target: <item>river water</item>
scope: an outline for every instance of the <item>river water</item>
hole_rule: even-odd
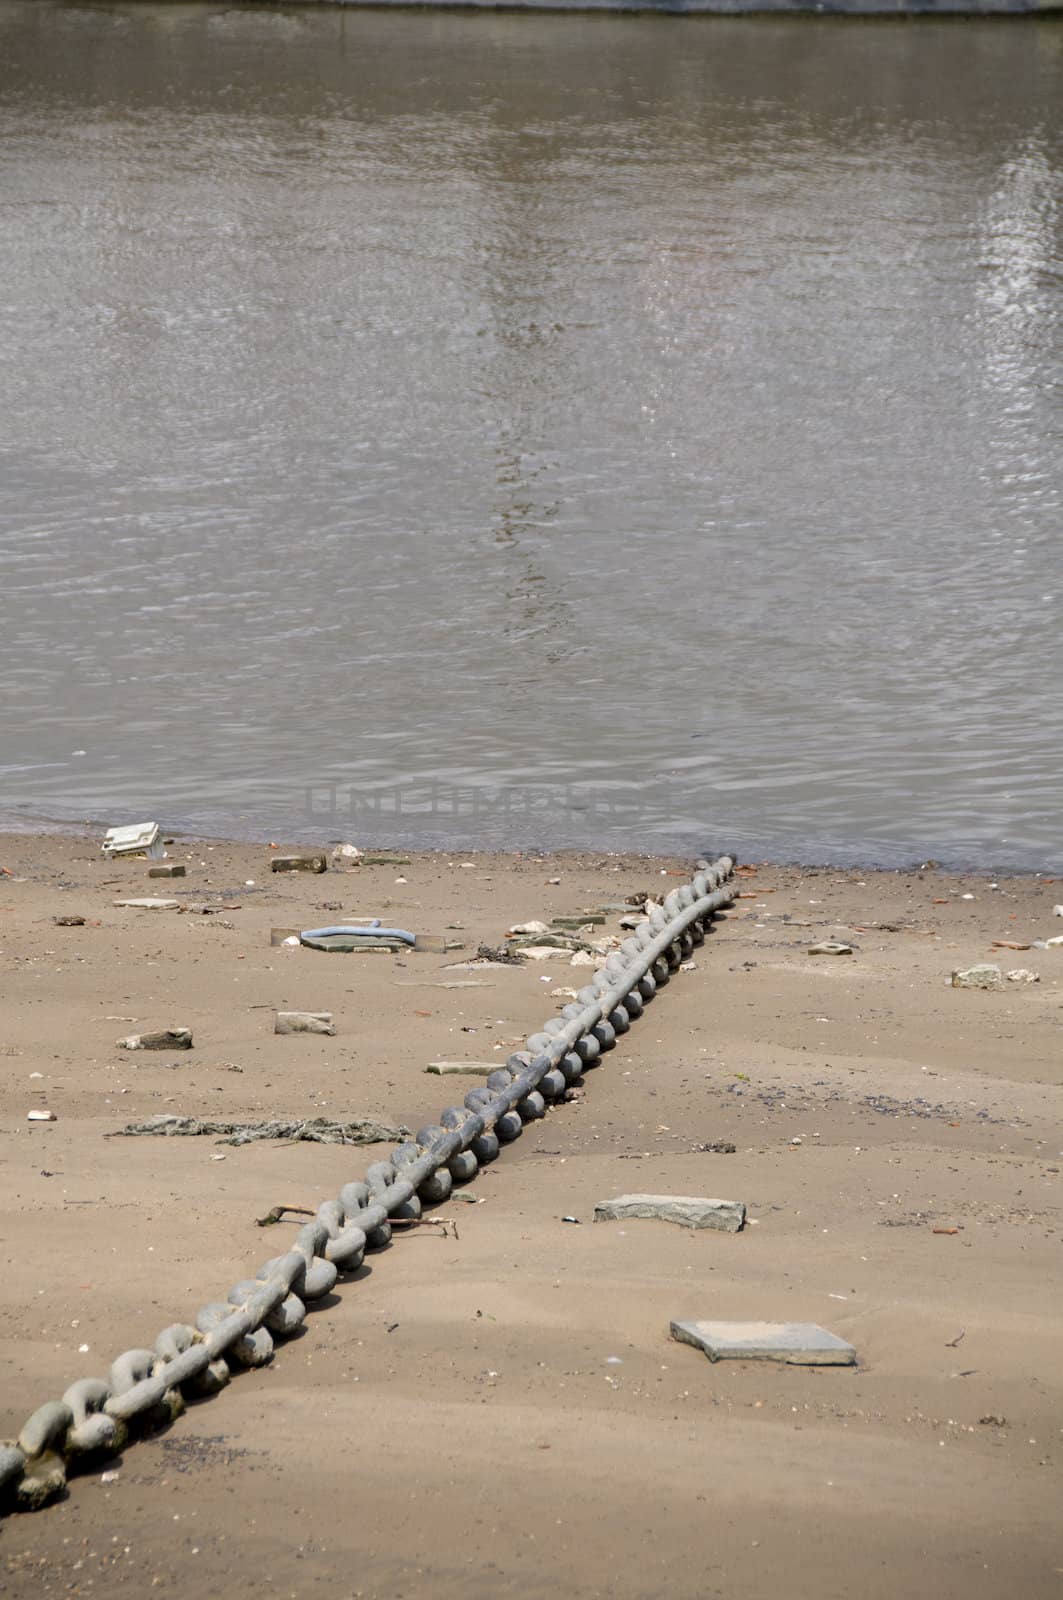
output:
[[[719,847],[801,860],[1043,866],[1059,863],[1063,727],[1063,23],[728,19],[409,12],[306,7],[0,0],[0,804],[6,822],[141,819],[237,835],[408,843]]]

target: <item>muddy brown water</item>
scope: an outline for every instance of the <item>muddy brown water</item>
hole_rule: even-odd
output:
[[[4,694],[0,795],[4,821],[159,819],[230,835],[433,843],[719,847],[809,859],[1050,865],[1057,851],[1063,713],[1060,431],[1063,420],[1063,25],[1058,21],[878,22],[424,13],[307,7],[0,0],[0,679]]]

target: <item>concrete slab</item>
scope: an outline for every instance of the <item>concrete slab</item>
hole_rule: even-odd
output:
[[[481,1061],[435,1061],[428,1063],[424,1070],[428,1073],[445,1076],[454,1075],[469,1075],[483,1077],[497,1069],[500,1065],[504,1065],[503,1061],[496,1060],[491,1062]]]
[[[594,1221],[648,1218],[662,1220],[695,1229],[708,1228],[720,1231],[741,1232],[747,1211],[743,1203],[724,1199],[644,1194],[628,1194],[597,1203],[594,1212]]]
[[[275,1017],[275,1033],[284,1035],[298,1033],[324,1034],[332,1037],[335,1033],[332,1011],[312,1012],[292,1012],[276,1012]]]
[[[672,1321],[670,1329],[672,1338],[700,1349],[713,1361],[723,1359],[768,1360],[801,1365],[853,1365],[856,1360],[855,1347],[815,1324],[724,1321]]]
[[[115,908],[129,908],[155,910],[168,910],[177,909],[180,903],[176,900],[153,897],[137,897],[139,898],[120,899],[113,902]]]

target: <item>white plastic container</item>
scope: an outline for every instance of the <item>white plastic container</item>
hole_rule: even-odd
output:
[[[112,828],[107,833],[101,847],[103,854],[107,857],[142,855],[154,859],[162,859],[164,852],[161,842],[159,825],[155,822]]]

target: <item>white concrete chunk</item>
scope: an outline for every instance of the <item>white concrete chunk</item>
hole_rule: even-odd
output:
[[[333,1016],[331,1012],[323,1011],[314,1013],[295,1011],[291,1012],[276,1012],[275,1017],[275,1034],[309,1033],[334,1036]]]
[[[850,1344],[815,1324],[724,1321],[673,1321],[670,1328],[672,1338],[700,1349],[713,1361],[724,1359],[766,1360],[802,1365],[853,1365],[856,1360],[856,1351]]]
[[[148,1033],[131,1035],[116,1041],[117,1047],[129,1050],[167,1050],[192,1048],[193,1038],[191,1030],[184,1028],[173,1028]]]
[[[951,987],[984,989],[989,990],[1004,988],[1004,979],[1000,967],[992,963],[978,963],[966,969],[955,969],[951,977]]]
[[[708,1228],[736,1233],[742,1229],[747,1214],[744,1203],[724,1199],[642,1194],[629,1194],[595,1204],[594,1222],[635,1218],[660,1219],[694,1229]]]
[[[428,1063],[424,1070],[428,1073],[440,1075],[470,1075],[482,1077],[497,1069],[503,1063],[499,1060],[493,1061],[435,1061]]]

